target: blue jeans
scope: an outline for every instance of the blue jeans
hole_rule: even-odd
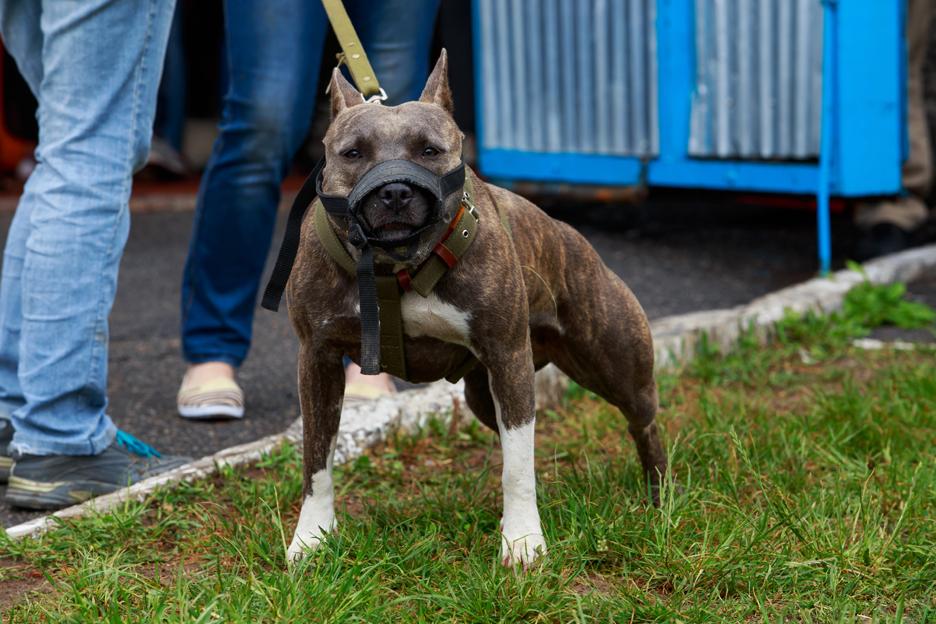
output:
[[[98,454],[111,444],[116,428],[106,413],[108,315],[114,299],[119,262],[129,230],[128,204],[133,170],[145,162],[149,146],[156,96],[174,0],[6,0],[0,4],[0,33],[38,101],[39,142],[36,151],[37,165],[26,184],[6,240],[0,285],[0,411],[11,416],[15,432],[11,449],[25,454]]]
[[[293,157],[307,133],[315,105],[317,78],[328,23],[320,2],[312,0],[238,0],[224,3],[230,83],[224,102],[219,135],[201,185],[182,289],[182,338],[184,355],[189,362],[222,361],[238,367],[248,353],[258,289],[271,242],[280,195],[280,186]],[[352,0],[346,4],[376,73],[392,103],[417,99],[428,73],[428,54],[439,0]]]
[[[157,94],[157,105],[154,126],[154,135],[162,139],[178,152],[182,152],[186,117],[186,88],[187,72],[185,47],[183,41],[181,5],[174,12],[169,35],[162,76]]]

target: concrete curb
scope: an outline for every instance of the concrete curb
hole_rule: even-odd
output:
[[[816,278],[775,292],[738,307],[667,317],[652,323],[657,368],[677,367],[690,359],[704,334],[710,341],[723,347],[731,346],[746,329],[753,328],[765,340],[775,323],[782,319],[786,311],[803,312],[809,310],[831,312],[841,306],[845,293],[864,279],[859,273],[844,269],[826,278]],[[347,463],[397,430],[412,431],[421,426],[433,415],[447,416],[462,409],[463,383],[451,384],[441,381],[422,388],[367,402],[355,402],[344,406],[335,457],[335,464]],[[301,442],[301,423],[298,419],[286,431],[249,443],[228,448],[161,475],[116,492],[7,529],[6,534],[13,539],[39,535],[55,527],[60,521],[94,512],[106,512],[129,500],[141,500],[158,488],[174,483],[208,477],[224,466],[237,466],[253,462],[286,442]],[[936,268],[936,244],[873,260],[864,267],[868,279],[875,283],[910,281]],[[537,407],[555,405],[560,399],[569,379],[550,365],[537,374]]]
[[[668,367],[684,363],[694,354],[699,341],[704,334],[710,342],[725,348],[733,345],[744,331],[752,328],[762,340],[766,339],[774,326],[789,311],[800,313],[811,310],[829,313],[841,307],[845,294],[853,287],[866,279],[860,273],[843,269],[824,278],[817,278],[770,293],[747,304],[733,308],[700,312],[663,318],[652,324],[657,366]],[[873,283],[909,282],[936,268],[936,245],[929,245],[873,260],[864,266],[866,277]]]

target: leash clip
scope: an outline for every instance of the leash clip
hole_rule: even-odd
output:
[[[367,98],[365,102],[369,104],[371,103],[375,103],[379,104],[388,99],[388,96],[384,88],[380,87],[379,91],[380,92]]]

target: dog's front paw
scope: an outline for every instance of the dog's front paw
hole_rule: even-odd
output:
[[[304,505],[291,543],[287,551],[287,562],[291,564],[298,563],[309,552],[318,548],[327,533],[333,531],[337,525],[333,510],[330,509],[326,512],[321,509],[322,513],[308,513]]]
[[[312,535],[300,536],[297,530],[287,551],[287,563],[292,564],[299,563],[308,553],[317,549],[321,544],[326,532],[324,531]]]
[[[546,554],[546,540],[538,528],[537,531],[515,536],[510,536],[502,531],[501,563],[507,567],[513,567],[519,564],[525,569],[530,567],[538,558]]]

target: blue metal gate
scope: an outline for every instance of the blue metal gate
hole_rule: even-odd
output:
[[[487,176],[505,181],[520,180],[610,185],[650,185],[819,195],[823,268],[828,266],[827,195],[851,197],[900,193],[900,168],[906,153],[904,3],[875,0],[474,0],[480,170]]]

